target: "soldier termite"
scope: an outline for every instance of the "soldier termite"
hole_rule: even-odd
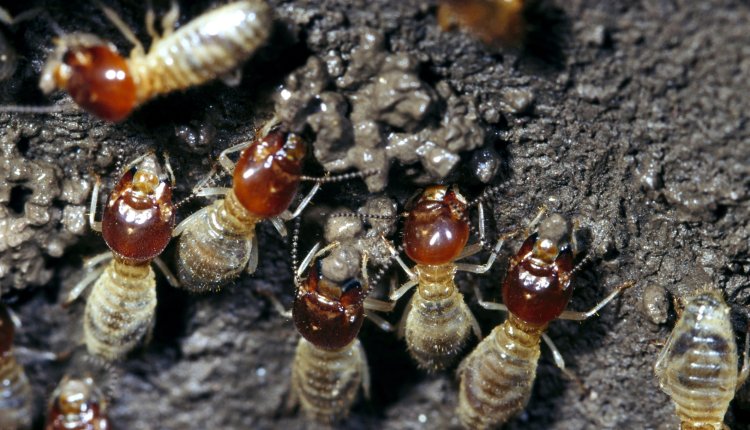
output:
[[[366,397],[369,398],[370,380],[365,352],[357,337],[367,310],[383,310],[385,303],[368,297],[370,286],[367,274],[367,254],[363,253],[361,267],[362,282],[355,278],[342,283],[332,282],[321,275],[317,258],[338,246],[337,241],[318,251],[319,244],[311,250],[295,273],[297,289],[291,315],[297,329],[302,336],[297,347],[292,368],[292,399],[299,402],[305,414],[311,419],[324,423],[333,423],[347,416],[361,386]],[[368,312],[367,317],[373,318],[380,327],[391,328],[384,321]],[[303,271],[310,268],[307,278],[301,281]]]
[[[152,261],[160,268],[170,282],[176,286],[177,282],[162,261],[158,257],[170,240],[175,221],[175,212],[172,200],[172,187],[175,181],[167,160],[165,165],[170,178],[162,171],[154,154],[148,153],[136,159],[127,166],[119,182],[108,198],[101,222],[95,221],[99,186],[98,178],[92,194],[89,219],[92,229],[100,232],[111,251],[92,258],[86,264],[89,273],[73,288],[66,302],[71,303],[94,281],[94,285],[86,304],[84,319],[84,339],[90,354],[109,360],[119,359],[136,346],[150,331],[153,325],[156,302],[155,276],[151,266]],[[109,260],[109,264],[102,268],[102,263]]]
[[[174,236],[179,236],[178,249],[178,275],[184,288],[194,292],[205,292],[214,290],[238,276],[245,268],[249,274],[256,270],[258,254],[255,230],[256,223],[269,218],[280,232],[285,232],[282,220],[297,217],[310,201],[323,182],[343,180],[369,174],[365,172],[320,178],[312,178],[301,175],[302,164],[306,151],[306,145],[300,136],[274,129],[275,124],[272,120],[260,131],[255,139],[226,149],[219,155],[219,164],[225,172],[232,175],[232,188],[220,188],[204,187],[202,183],[195,187],[195,194],[204,196],[217,195],[225,196],[180,222],[174,232]],[[315,181],[315,185],[293,213],[287,211],[302,180]],[[243,151],[236,164],[229,159],[228,154]]]
[[[544,332],[551,321],[558,319],[582,321],[592,316],[624,290],[632,285],[632,281],[621,285],[593,308],[586,312],[565,311],[573,290],[570,280],[578,267],[573,265],[576,252],[575,241],[570,223],[560,215],[552,214],[540,223],[537,230],[527,238],[517,253],[510,259],[508,271],[502,288],[503,304],[478,301],[486,309],[508,311],[508,317],[505,322],[494,329],[470,354],[461,364],[458,371],[460,379],[458,414],[461,422],[466,428],[477,429],[495,428],[524,409],[530,397],[540,353],[540,342],[542,337],[552,350],[557,366],[565,370],[562,357]],[[531,225],[535,225],[542,214]]]
[[[147,29],[154,41],[147,53],[134,34],[112,10],[102,7],[106,15],[134,46],[128,59],[123,58],[112,44],[92,34],[82,33],[65,34],[55,40],[56,47],[44,67],[39,86],[45,94],[60,88],[69,93],[78,106],[102,119],[113,122],[124,120],[138,106],[160,95],[198,85],[231,73],[265,43],[272,28],[272,10],[264,0],[244,0],[224,5],[202,15],[176,30],[174,28],[179,15],[176,3],[162,21],[163,33],[160,37],[155,30],[153,12],[149,10],[146,19]],[[7,106],[2,111],[44,112],[45,108]],[[57,111],[58,107],[48,107],[47,111]]]
[[[49,403],[45,430],[108,430],[112,429],[107,413],[108,404],[105,396],[96,383],[92,375],[86,373],[80,376],[74,376],[66,375],[61,381],[53,393]]]
[[[744,360],[742,368],[738,374],[738,358],[735,338],[730,319],[730,309],[719,291],[708,288],[688,300],[675,326],[659,356],[654,369],[662,390],[672,398],[683,430],[719,430],[728,428],[723,424],[724,417],[735,393],[747,379],[750,369],[750,364],[747,359],[750,346],[748,335],[745,339]]]
[[[456,360],[469,338],[471,330],[481,340],[481,329],[453,281],[457,270],[483,274],[492,266],[503,243],[503,238],[497,242],[487,262],[483,265],[455,263],[460,259],[470,256],[482,249],[483,243],[467,246],[470,228],[467,211],[469,205],[455,187],[431,186],[424,191],[406,216],[404,227],[404,246],[406,254],[418,264],[410,270],[390,244],[393,255],[409,277],[409,281],[391,293],[389,299],[395,302],[416,285],[417,289],[408,305],[401,327],[410,353],[420,367],[430,371],[436,371],[448,367]],[[482,242],[484,237],[484,218],[480,203],[480,234]]]
[[[33,399],[31,387],[23,369],[14,356],[13,345],[13,340],[15,332],[14,323],[8,309],[0,302],[0,429],[31,429]]]
[[[525,0],[441,0],[438,12],[438,22],[443,30],[447,30],[458,24],[479,38],[485,43],[490,45],[497,44],[508,47],[519,47],[524,39],[526,23],[524,16]]]

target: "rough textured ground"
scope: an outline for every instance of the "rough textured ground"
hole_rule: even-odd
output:
[[[506,427],[514,429],[678,428],[671,405],[653,378],[653,364],[675,318],[670,310],[664,323],[664,290],[681,297],[707,283],[723,289],[734,307],[739,340],[743,336],[750,281],[750,130],[747,123],[750,64],[750,7],[744,2],[649,1],[645,2],[574,1],[544,2],[536,13],[528,48],[519,54],[490,49],[461,32],[443,33],[436,26],[434,2],[410,0],[272,0],[280,19],[270,44],[245,65],[243,84],[232,91],[219,82],[151,102],[122,124],[106,125],[86,114],[57,116],[0,115],[0,287],[5,299],[26,323],[16,342],[30,348],[61,351],[77,340],[82,303],[64,311],[58,304],[61,294],[79,279],[82,259],[105,250],[102,239],[85,228],[82,218],[93,171],[104,176],[111,186],[118,165],[149,148],[169,152],[178,177],[178,196],[185,197],[221,149],[247,138],[273,107],[273,93],[286,76],[313,56],[338,55],[345,68],[365,26],[383,34],[387,52],[405,53],[419,62],[419,79],[431,88],[443,81],[477,105],[486,148],[493,147],[502,165],[494,181],[505,191],[491,206],[498,231],[525,225],[540,204],[573,216],[591,239],[589,252],[596,256],[578,278],[572,309],[589,307],[619,283],[633,278],[638,285],[598,317],[584,323],[554,322],[549,331],[572,371],[582,379],[583,389],[562,376],[544,347],[535,389],[526,412]],[[278,316],[256,290],[276,291],[288,304],[292,292],[288,248],[268,224],[261,227],[259,272],[214,295],[196,298],[158,282],[159,306],[154,341],[125,361],[110,414],[117,429],[306,428],[305,421],[285,408],[292,355],[298,337],[291,323]],[[361,334],[373,375],[373,401],[359,403],[343,428],[413,429],[453,428],[456,384],[451,373],[428,377],[414,367],[400,341],[367,323]],[[53,33],[43,17],[2,31],[22,57],[14,76],[0,85],[0,100],[6,104],[48,104],[35,85]],[[48,13],[64,31],[85,30],[111,37],[124,53],[129,49],[90,1],[49,5]],[[505,257],[488,276],[462,276],[460,283],[487,333],[502,318],[477,308],[470,286],[477,281],[487,296],[498,299]],[[27,361],[40,409],[62,373],[66,364]],[[332,188],[316,203],[359,207],[367,196],[365,186],[356,181]],[[418,167],[393,168],[386,192],[403,201],[414,189],[409,179],[420,177]],[[470,197],[483,189],[472,173],[471,153],[463,153],[459,167],[446,181],[459,183]],[[735,429],[750,425],[750,388],[745,388],[729,412],[728,423]],[[125,1],[114,5],[145,41],[143,2]],[[209,7],[211,2],[201,1],[182,7],[182,23]],[[304,248],[318,239],[311,233],[304,238]],[[200,205],[185,205],[183,217]],[[321,170],[311,161],[309,172]]]

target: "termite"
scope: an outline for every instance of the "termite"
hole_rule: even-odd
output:
[[[180,222],[173,234],[178,237],[178,276],[183,287],[193,292],[201,293],[217,289],[238,276],[244,270],[252,274],[258,265],[258,246],[255,230],[257,223],[268,218],[279,231],[285,234],[283,220],[297,217],[312,199],[322,183],[348,179],[368,174],[368,172],[346,174],[321,178],[311,178],[301,174],[303,160],[307,149],[306,144],[300,136],[275,128],[275,122],[271,121],[259,131],[254,140],[233,146],[223,151],[219,157],[219,164],[226,173],[232,176],[232,188],[203,187],[203,181],[195,187],[194,194],[202,196],[220,195],[224,196]],[[287,211],[297,192],[299,183],[304,180],[316,183],[293,212]],[[236,165],[227,155],[242,151]]]
[[[357,336],[366,316],[373,319],[380,327],[391,329],[384,320],[368,312],[365,316],[365,310],[383,310],[387,303],[368,297],[370,287],[367,271],[367,253],[362,253],[361,272],[362,280],[354,278],[342,283],[333,282],[322,276],[318,258],[338,246],[338,242],[333,242],[318,252],[319,244],[315,245],[295,272],[296,293],[291,316],[301,337],[297,347],[292,368],[292,400],[298,401],[307,417],[322,423],[333,423],[345,418],[348,414],[361,386],[365,397],[369,399],[370,379],[365,352]],[[309,266],[307,279],[300,279]]]
[[[449,30],[457,24],[466,29],[485,43],[491,45],[497,44],[508,47],[518,47],[522,44],[525,34],[526,21],[524,17],[525,0],[441,0],[438,11],[438,22],[443,30]]]
[[[749,336],[745,337],[744,363],[738,374],[738,359],[737,348],[730,318],[730,308],[726,303],[720,291],[708,288],[688,300],[675,326],[658,358],[654,369],[661,388],[674,402],[682,430],[715,430],[728,429],[722,422],[736,391],[745,383],[750,372],[750,364],[747,359],[750,347]]]
[[[486,263],[482,266],[455,262],[482,250],[482,243],[466,246],[469,236],[468,203],[456,187],[439,185],[429,187],[424,191],[407,214],[403,230],[403,243],[406,254],[418,264],[410,269],[387,240],[393,256],[408,276],[409,280],[390,294],[389,299],[395,302],[413,287],[418,287],[405,312],[401,327],[409,352],[421,368],[431,371],[441,370],[453,364],[467,344],[471,331],[481,340],[481,330],[475,318],[454,282],[457,271],[484,273],[492,266],[503,243],[502,238],[498,241]],[[481,203],[479,209],[480,237],[484,239],[484,218]]]
[[[85,266],[89,272],[71,291],[66,303],[71,303],[94,281],[93,288],[86,304],[84,319],[84,339],[89,353],[110,360],[119,359],[136,346],[152,329],[156,304],[155,276],[151,266],[152,261],[160,268],[172,285],[178,284],[166,266],[158,257],[168,244],[175,224],[175,210],[172,200],[173,175],[167,159],[165,163],[167,174],[161,169],[154,154],[146,153],[129,164],[116,187],[109,196],[101,221],[95,221],[100,183],[98,177],[92,193],[89,220],[92,229],[101,233],[111,252],[98,255],[87,262]],[[102,263],[109,260],[109,264],[102,268]]]
[[[563,358],[549,338],[544,332],[551,321],[558,319],[581,321],[591,317],[633,283],[628,281],[617,288],[588,312],[577,312],[565,310],[573,291],[571,284],[572,277],[583,262],[574,267],[574,260],[577,251],[571,224],[559,214],[552,214],[540,223],[535,233],[529,235],[519,250],[510,260],[507,274],[502,287],[503,304],[487,302],[480,299],[479,304],[486,309],[508,311],[508,317],[504,323],[498,326],[464,359],[458,370],[460,381],[458,415],[461,422],[466,428],[477,429],[495,428],[523,410],[528,402],[535,378],[537,365],[540,354],[540,342],[543,338],[552,351],[556,365],[565,371]],[[530,225],[536,225],[542,214]]]
[[[265,43],[272,28],[272,11],[265,0],[244,0],[224,5],[202,15],[176,30],[175,25],[180,14],[176,2],[162,20],[163,35],[159,36],[154,27],[154,13],[149,9],[146,18],[146,28],[153,40],[148,53],[130,28],[109,8],[102,6],[104,13],[134,47],[127,59],[121,56],[113,44],[89,33],[73,33],[63,35],[54,41],[56,47],[43,68],[39,87],[46,94],[59,89],[68,92],[79,107],[104,120],[118,122],[128,117],[134,109],[157,96],[203,84],[211,80],[228,75]],[[29,108],[8,106],[3,111],[43,112],[45,108]],[[49,107],[48,111],[55,111],[57,107]]]
[[[22,367],[16,360],[13,349],[13,342],[15,331],[15,326],[10,313],[4,304],[0,303],[0,429],[31,429],[33,396],[30,384]]]
[[[99,388],[90,374],[83,374],[82,376],[74,377],[67,375],[63,378],[53,393],[48,408],[47,420],[45,426],[45,430],[108,430],[112,428],[107,414],[108,404],[106,397]]]

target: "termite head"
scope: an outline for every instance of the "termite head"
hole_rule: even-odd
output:
[[[102,223],[102,234],[107,245],[118,258],[134,264],[145,263],[159,255],[167,245],[171,237],[175,221],[175,211],[172,201],[172,186],[161,169],[154,155],[149,153],[138,165],[126,172],[110,195],[105,208]]]
[[[233,178],[233,189],[239,201],[250,213],[265,218],[277,216],[288,208],[296,194],[300,179],[302,164],[306,151],[306,146],[302,138],[295,134],[274,130],[263,137],[256,139],[254,143],[243,151],[235,167]]]
[[[14,325],[9,312],[5,306],[0,302],[0,359],[4,358],[10,354],[12,349],[15,329]]]
[[[569,222],[558,214],[552,214],[540,224],[537,232],[528,237],[516,255],[512,258],[503,286],[503,300],[510,312],[528,323],[541,326],[545,325],[559,316],[565,310],[574,289],[570,286],[574,257],[571,241],[572,230]]]
[[[366,292],[361,283],[355,278],[341,284],[333,283],[319,275],[319,262],[310,269],[307,279],[298,288],[293,307],[293,318],[296,328],[305,339],[319,348],[330,350],[340,349],[350,344],[356,337],[362,325],[364,318],[364,307],[363,303],[366,296]]]
[[[465,199],[456,188],[439,185],[428,187],[410,209],[404,225],[404,243],[405,251],[412,260],[420,264],[431,265],[445,264],[454,260],[464,248],[468,240],[469,234],[469,222],[467,218],[467,203]]]
[[[110,428],[108,419],[106,414],[107,404],[105,397],[95,384],[93,378],[89,375],[78,378],[65,376],[54,392],[50,401],[46,427],[47,430],[80,429],[88,429],[105,430]]]
[[[39,86],[42,91],[47,94],[57,89],[66,90],[81,108],[105,120],[116,122],[125,119],[137,105],[137,93],[135,83],[126,60],[119,54],[113,44],[105,41],[94,35],[82,33],[72,33],[55,40],[55,48],[44,66]]]
[[[458,24],[489,45],[498,45],[509,48],[519,48],[523,42],[527,25],[524,15],[526,0],[441,0],[438,12],[438,21],[443,30],[447,30]]]

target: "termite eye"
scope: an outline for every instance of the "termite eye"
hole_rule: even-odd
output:
[[[280,131],[273,131],[264,137],[257,140],[243,152],[236,165],[233,176],[233,189],[240,203],[251,213],[264,218],[277,216],[287,209],[295,196],[300,180],[302,162],[306,152],[306,145],[300,137],[294,134],[287,134]]]
[[[90,46],[70,49],[64,56],[60,68],[66,71],[58,71],[57,76],[58,85],[67,91],[78,105],[87,111],[105,120],[117,122],[125,119],[136,106],[136,88],[126,60],[107,46]]]
[[[293,304],[293,318],[296,328],[305,339],[319,348],[330,350],[340,349],[350,344],[356,337],[362,325],[364,318],[364,308],[362,304],[364,297],[364,292],[359,281],[352,280],[340,286],[318,278],[317,270],[311,270],[307,281],[301,286]]]
[[[466,205],[463,198],[452,190],[442,193],[435,192],[440,187],[431,187],[426,190],[410,211],[404,225],[404,241],[405,251],[410,258],[419,264],[432,265],[446,264],[454,260],[464,248],[468,240],[469,234],[469,224],[466,217]]]
[[[10,313],[4,305],[0,304],[0,359],[10,352],[12,348],[14,335],[14,326],[10,316]]]
[[[153,173],[140,171],[135,174],[131,171],[124,175],[109,197],[102,220],[102,233],[106,243],[117,256],[133,263],[143,263],[151,260],[160,254],[168,244],[174,227],[175,217],[171,186],[168,182],[160,180]]]
[[[569,248],[562,250],[551,264],[541,263],[532,256],[537,240],[536,234],[527,239],[511,262],[509,269],[503,284],[503,301],[507,306],[510,312],[528,323],[538,325],[545,325],[559,316],[565,309],[570,299],[573,289],[570,285],[570,279],[573,268],[573,255]]]

